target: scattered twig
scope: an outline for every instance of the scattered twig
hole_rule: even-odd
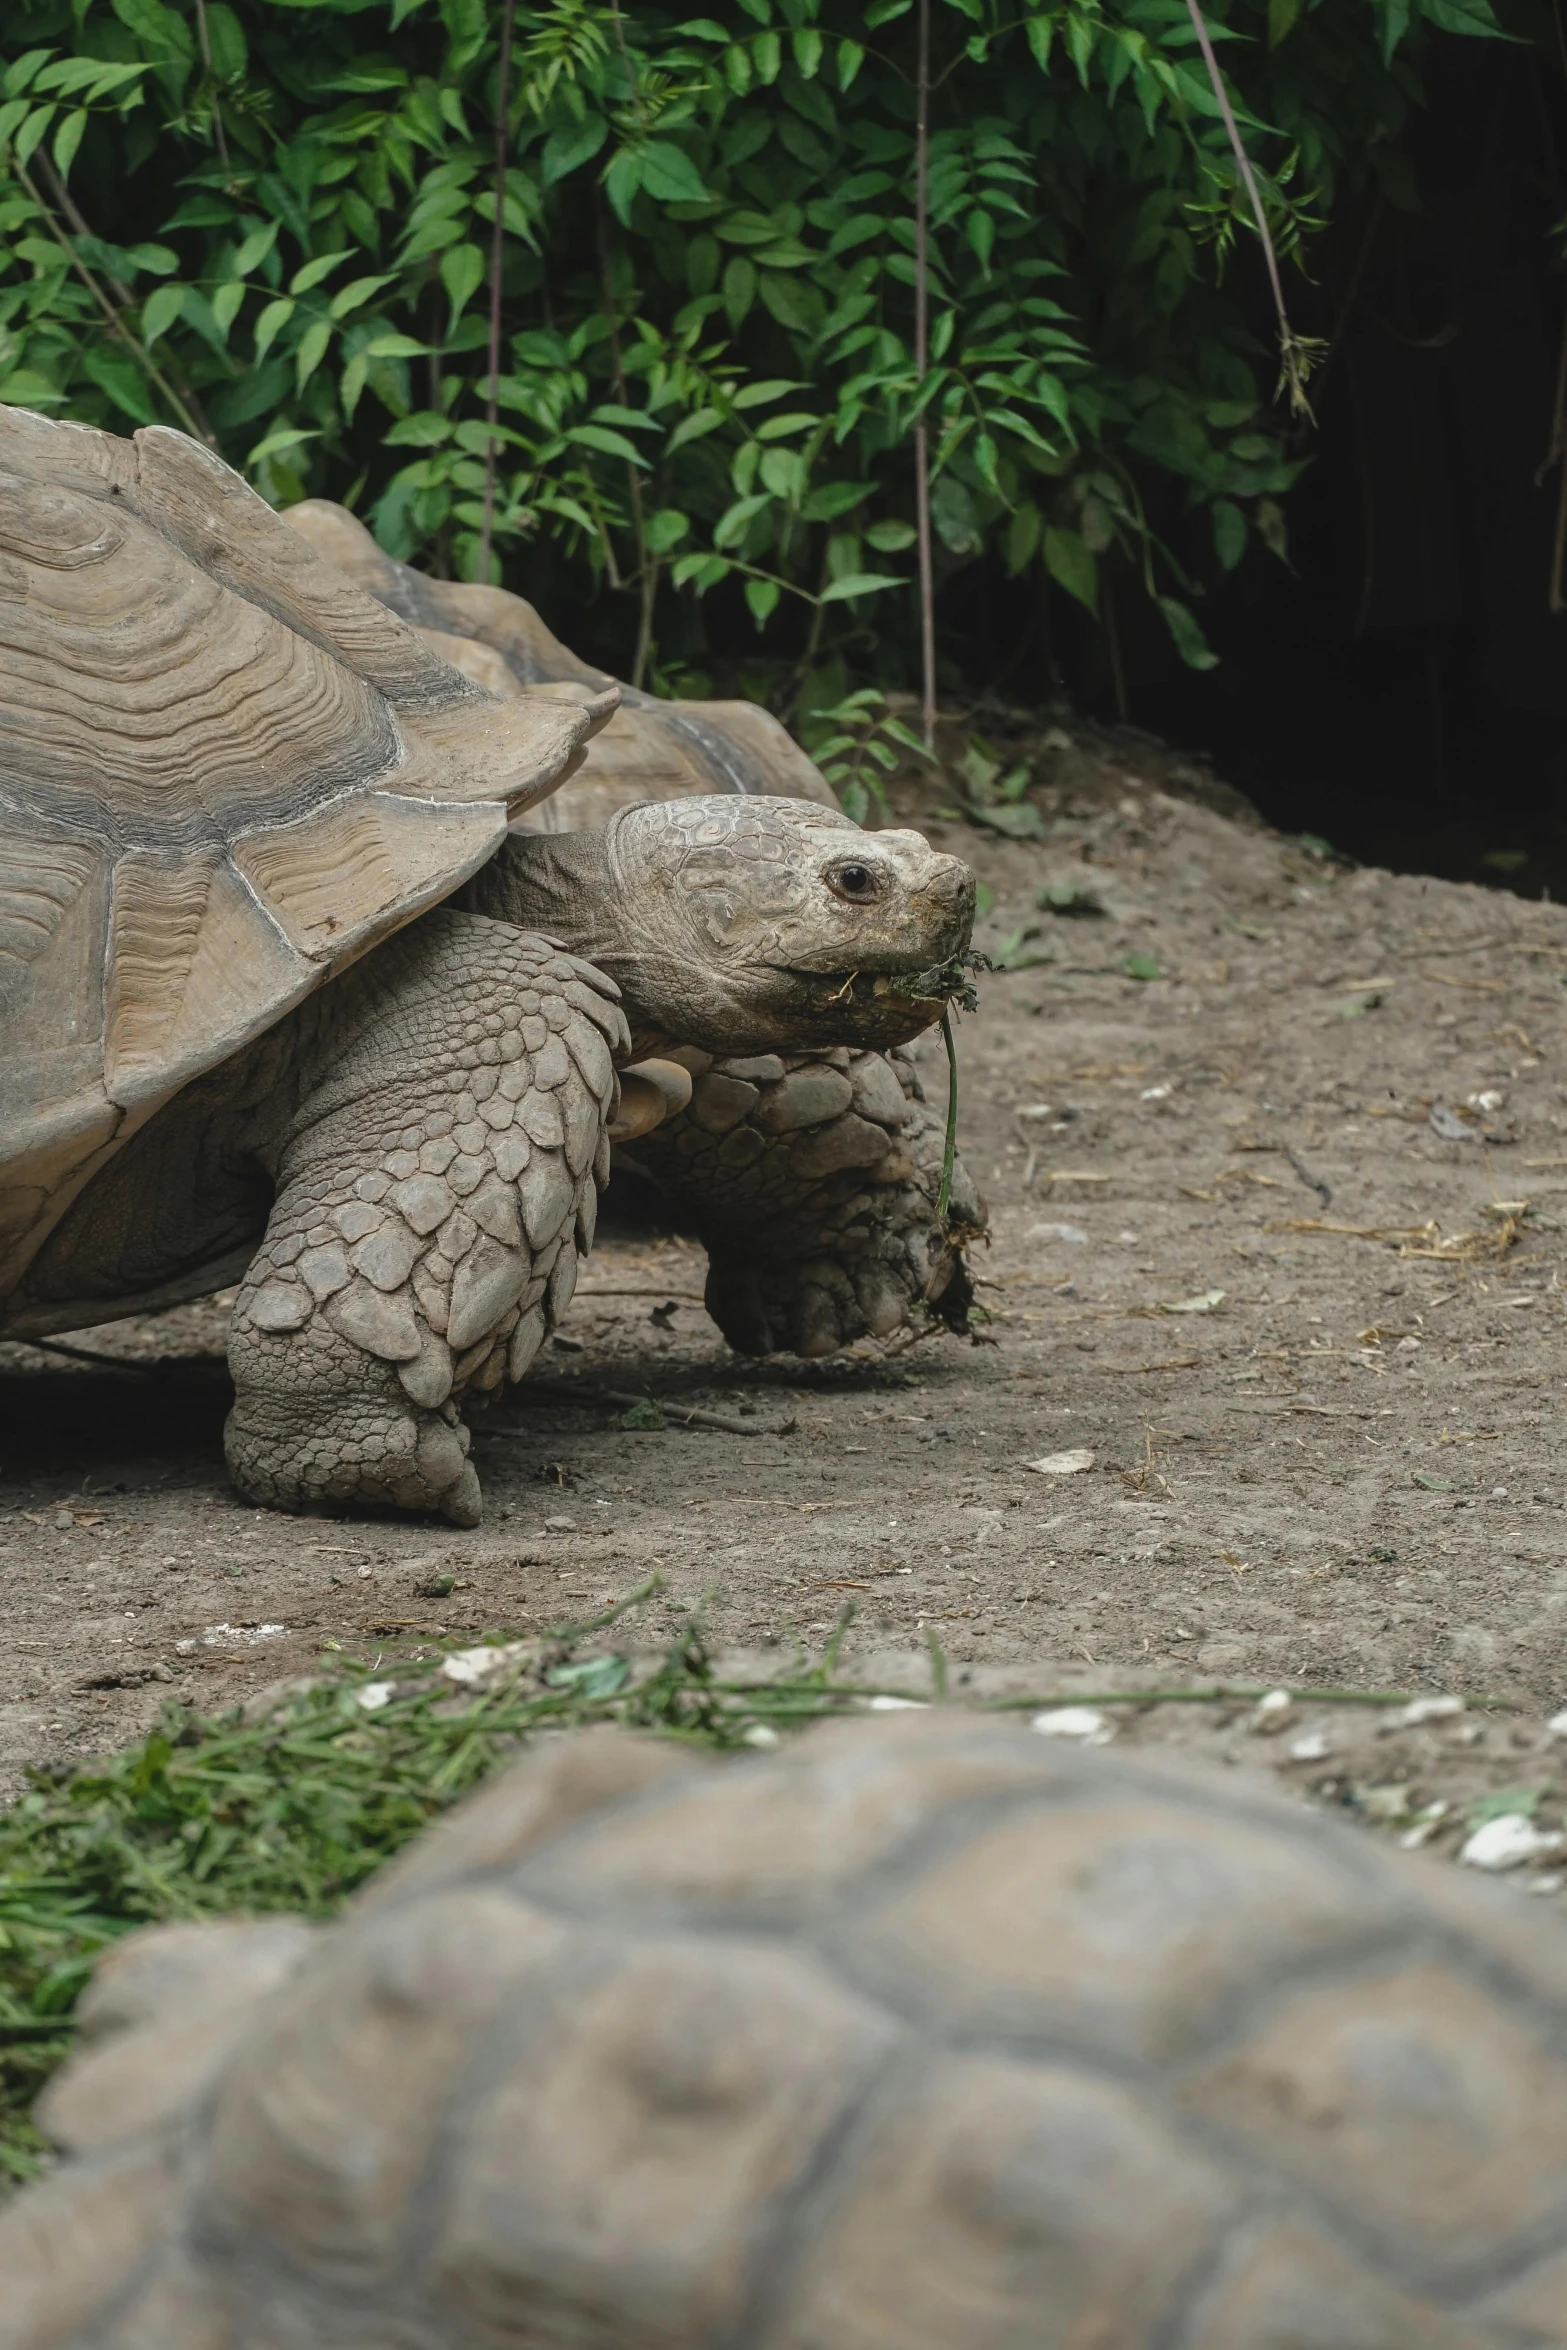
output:
[[[1292,412],[1315,422],[1305,390],[1306,379],[1326,347],[1320,338],[1298,336],[1292,328],[1287,312],[1277,257],[1255,175],[1231,107],[1228,92],[1199,0],[1187,0],[1187,6],[1236,163],[1247,193],[1263,250],[1277,318],[1281,364],[1280,388],[1287,388]]]
[[[1332,1190],[1326,1182],[1312,1175],[1291,1147],[1284,1145],[1282,1151],[1292,1168],[1303,1184],[1317,1194],[1324,1209],[1332,1204]]]
[[[529,1380],[520,1391],[522,1399],[564,1404],[599,1403],[630,1409],[653,1400],[669,1418],[686,1425],[741,1435],[784,1435],[794,1433],[798,1424],[795,1415],[778,1424],[728,1416],[696,1407],[687,1408],[666,1399],[593,1385],[550,1384]],[[520,1429],[489,1428],[481,1433],[515,1439],[527,1433]]]

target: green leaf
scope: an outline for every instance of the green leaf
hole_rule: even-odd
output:
[[[329,347],[333,330],[329,319],[316,319],[306,329],[295,352],[296,389],[302,391],[306,383],[324,358]]]
[[[689,414],[676,425],[665,443],[665,455],[671,455],[681,448],[719,428],[725,422],[722,412],[716,409],[704,409]]]
[[[902,551],[914,544],[917,536],[914,526],[900,521],[889,520],[871,524],[863,534],[867,544],[877,551],[885,553]]]
[[[379,275],[353,280],[335,294],[329,306],[329,316],[335,320],[341,319],[373,297],[375,293],[395,281],[391,275]]]
[[[1248,528],[1245,515],[1232,501],[1222,499],[1215,502],[1211,512],[1216,555],[1224,570],[1233,570],[1241,560],[1245,552],[1248,534]]]
[[[6,97],[13,100],[25,93],[40,69],[51,58],[52,52],[49,48],[35,48],[23,52],[6,68],[3,84]]]
[[[285,427],[272,431],[253,447],[246,458],[247,469],[253,469],[266,459],[310,440],[320,438],[320,433],[305,428]]]
[[[758,281],[754,265],[748,260],[736,256],[727,265],[723,273],[722,288],[724,308],[732,328],[738,333],[755,300]]]
[[[241,243],[233,265],[235,276],[248,277],[271,252],[276,243],[281,223],[273,220],[253,230]],[[172,254],[169,261],[174,265]]]
[[[844,600],[861,595],[875,593],[888,588],[905,586],[907,582],[898,575],[867,573],[859,573],[835,580],[823,591],[818,601],[825,604]]]
[[[451,420],[437,411],[421,411],[400,419],[391,426],[385,437],[388,445],[397,446],[436,447],[451,439],[453,428]]]
[[[206,29],[213,70],[219,80],[234,80],[244,74],[249,63],[248,45],[237,15],[223,0],[206,0]]]
[[[773,579],[748,578],[745,583],[745,599],[758,629],[762,628],[777,606],[781,595],[779,584]]]
[[[577,445],[622,458],[634,466],[647,469],[649,463],[625,435],[600,426],[582,423],[570,429],[565,437]]]
[[[1043,535],[1045,563],[1050,575],[1090,612],[1097,612],[1097,565],[1093,555],[1080,535],[1073,530],[1047,525]]]
[[[746,385],[733,395],[732,406],[738,410],[746,410],[752,407],[766,404],[790,392],[804,388],[799,381],[790,379],[764,379]]]
[[[304,264],[295,274],[290,283],[289,292],[297,297],[312,289],[324,280],[339,263],[350,257],[352,248],[345,248],[315,258]]]
[[[1161,968],[1156,958],[1146,953],[1136,952],[1126,955],[1122,960],[1122,969],[1128,977],[1141,982],[1156,981],[1162,977]]]
[[[1495,16],[1488,0],[1419,0],[1420,15],[1441,30],[1466,36],[1517,41],[1519,36],[1505,31]]]
[[[226,338],[249,290],[243,281],[231,280],[216,289],[211,299],[211,310],[222,334]]]
[[[485,256],[475,243],[463,243],[451,247],[443,254],[439,265],[440,277],[451,307],[451,319],[454,324],[485,279],[487,267]]]
[[[1218,658],[1208,645],[1198,622],[1188,607],[1178,599],[1162,596],[1156,599],[1182,661],[1192,669],[1205,670],[1217,666]]]
[[[838,42],[837,66],[840,91],[847,92],[857,77],[864,61],[865,51],[863,45],[845,37]]]
[[[553,185],[589,160],[600,151],[608,134],[609,124],[604,115],[592,115],[583,122],[555,128],[546,140],[541,163],[541,177],[545,186]]]
[[[101,347],[86,350],[80,361],[83,370],[107,395],[120,410],[138,424],[151,425],[166,421],[154,407],[149,387],[141,369],[120,351]]]
[[[644,528],[645,542],[653,552],[660,555],[668,554],[690,530],[688,517],[675,509],[661,509],[647,518]]]
[[[665,139],[651,139],[640,149],[641,185],[659,202],[703,202],[709,194],[694,164],[682,149]]]
[[[838,481],[821,484],[810,492],[802,506],[802,518],[808,522],[828,522],[836,520],[863,504],[873,493],[873,484]],[[874,540],[880,546],[888,543],[882,540]]]
[[[181,286],[164,284],[156,287],[142,306],[141,319],[142,339],[149,345],[164,336],[182,314],[184,290]]]
[[[292,316],[297,306],[291,298],[283,297],[268,303],[257,320],[254,332],[255,353],[258,360],[264,357],[277,335]],[[159,289],[159,293],[171,292],[177,289]]]
[[[37,147],[44,138],[57,111],[53,104],[34,108],[16,134],[13,143],[13,154],[18,165],[25,168]]]
[[[1267,23],[1267,35],[1270,48],[1276,48],[1288,37],[1300,14],[1303,0],[1268,0]]]
[[[88,116],[85,108],[80,108],[67,115],[57,129],[52,148],[53,161],[62,181],[68,180],[70,171],[87,125]]]
[[[794,61],[801,75],[808,80],[814,78],[820,67],[824,46],[822,33],[813,27],[804,27],[795,30],[791,36]]]

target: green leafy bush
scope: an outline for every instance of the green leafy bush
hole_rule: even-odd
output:
[[[1302,462],[1272,401],[1276,360],[1251,330],[1235,280],[1255,268],[1256,231],[1185,0],[726,0],[716,17],[574,0],[512,10],[499,0],[19,0],[0,23],[0,398],[115,427],[172,421],[209,438],[277,504],[320,493],[351,503],[393,553],[466,578],[488,573],[538,597],[611,665],[674,691],[701,685],[701,599],[718,593],[731,639],[743,629],[780,700],[825,667],[906,683],[915,663],[913,424],[925,417],[940,572],[994,558],[1097,613],[1107,567],[1155,598],[1183,659],[1210,662],[1193,595],[1258,541],[1283,553],[1282,499]],[[1206,12],[1280,255],[1297,253],[1346,183],[1378,171],[1394,189],[1419,37],[1498,30],[1481,0],[1218,0]],[[931,14],[927,369],[915,367],[916,5]],[[499,269],[498,361],[491,400],[491,255]]]

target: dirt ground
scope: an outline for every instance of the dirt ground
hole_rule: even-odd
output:
[[[1268,1767],[1404,1837],[1453,1851],[1486,1809],[1529,1813],[1553,1835],[1567,1799],[1567,1745],[1547,1725],[1567,1699],[1567,1485],[1551,1392],[1566,1351],[1563,1229],[1567,1195],[1567,910],[1435,881],[1348,869],[1266,831],[1194,771],[1148,744],[1045,736],[1038,841],[934,818],[941,794],[907,787],[900,809],[971,859],[993,896],[978,942],[1002,962],[961,1031],[962,1146],[990,1202],[994,1236],[977,1260],[989,1321],[974,1345],[943,1336],[816,1365],[735,1361],[703,1311],[701,1251],[676,1237],[613,1231],[586,1271],[568,1330],[541,1375],[475,1424],[489,1507],[482,1529],[267,1515],[242,1505],[224,1480],[223,1301],[78,1335],[73,1343],[127,1360],[123,1373],[21,1346],[0,1346],[0,1538],[9,1604],[0,1661],[0,1792],[16,1790],[24,1764],[94,1752],[140,1734],[170,1695],[213,1711],[333,1649],[390,1660],[440,1639],[538,1630],[663,1575],[638,1637],[654,1640],[704,1597],[715,1638],[754,1651],[822,1641],[847,1598],[860,1608],[843,1655],[857,1674],[917,1685],[909,1654],[934,1633],[959,1684],[1053,1696],[1235,1684],[1464,1696],[1467,1708],[1407,1724],[1399,1708],[1304,1698],[1260,1712],[1247,1700],[1107,1709],[1124,1743],[1181,1745]],[[662,1397],[672,1417],[663,1432],[622,1428],[623,1405],[577,1389]],[[1546,1844],[1522,1878],[1542,1892],[1561,1884]],[[677,1424],[691,1406],[749,1425],[743,1433]],[[929,1089],[946,1085],[939,1043],[919,1048]],[[1076,1450],[1093,1463],[1071,1474],[1030,1466]],[[1040,909],[1077,891],[1103,912]]]

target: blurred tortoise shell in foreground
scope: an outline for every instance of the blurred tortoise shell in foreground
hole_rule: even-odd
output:
[[[67,2160],[0,2220],[3,2350],[878,2350],[1520,2350],[1567,2344],[1567,1936],[1509,1896],[1229,1779],[1074,1751],[968,1717],[831,1726],[775,1757],[720,1762],[612,1731],[552,1742],[429,1832],[328,1930],[283,1920],[160,1929],[133,1938],[102,1966],[84,2013],[86,2045],[41,2108]]]

